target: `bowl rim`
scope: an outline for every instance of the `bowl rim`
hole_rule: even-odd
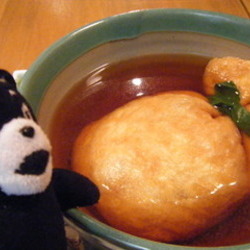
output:
[[[184,250],[182,249],[191,250],[246,250],[250,249],[250,244],[243,244],[231,246],[206,247],[189,246],[173,244],[174,243],[166,243],[158,242],[142,238],[123,232],[108,225],[102,222],[101,222],[87,214],[82,212],[77,209],[71,209],[66,212],[65,217],[74,223],[74,227],[77,231],[81,232],[83,230],[98,237],[100,237],[105,240],[112,244],[112,243],[117,244],[125,249],[155,249],[160,250]],[[81,223],[84,223],[84,228],[80,227]],[[127,243],[125,248],[124,247],[123,243]],[[97,222],[98,226],[95,226]]]
[[[124,13],[102,19],[81,27],[58,40],[43,52],[31,66],[24,76],[22,82],[19,87],[20,92],[28,99],[35,113],[38,113],[38,108],[41,102],[42,98],[38,101],[38,96],[43,96],[50,82],[67,66],[83,54],[92,49],[102,44],[123,39],[130,39],[135,38],[143,34],[151,32],[172,31],[193,32],[220,37],[247,45],[250,45],[250,20],[246,18],[215,12],[192,9],[155,9],[137,10]]]
[[[172,31],[193,32],[220,37],[238,42],[250,46],[250,21],[249,19],[221,13],[191,9],[148,9],[146,10],[137,10],[102,19],[79,28],[59,40],[42,53],[36,61],[31,66],[25,75],[19,87],[20,92],[24,95],[31,105],[36,114],[40,104],[50,82],[52,82],[61,71],[80,56],[90,50],[104,43],[117,40],[134,38],[149,32]],[[130,246],[139,246],[135,249],[152,249],[153,244],[157,244],[157,249],[183,249],[184,246],[180,246],[155,242],[129,235],[115,229],[98,221],[98,225],[95,224],[96,220],[76,209],[72,209],[67,214],[71,219],[80,221],[85,224],[87,230],[96,235],[103,236],[109,241],[117,241],[121,244],[127,240],[128,235],[130,236]],[[237,245],[239,246],[210,248],[188,247],[184,248],[188,249],[250,249],[250,244]],[[99,233],[101,229],[104,233]]]

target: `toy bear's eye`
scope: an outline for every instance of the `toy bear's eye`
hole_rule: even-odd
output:
[[[29,126],[26,126],[21,129],[20,130],[21,134],[26,137],[31,138],[33,138],[34,137],[35,131],[33,127]]]

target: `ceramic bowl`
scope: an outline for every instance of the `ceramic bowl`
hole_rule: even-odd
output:
[[[250,59],[250,20],[224,14],[196,10],[178,9],[153,9],[126,13],[101,20],[83,27],[77,30],[58,41],[44,52],[34,63],[25,75],[21,85],[20,90],[28,100],[36,113],[43,128],[47,131],[55,111],[60,102],[72,87],[82,79],[90,72],[106,63],[111,63],[143,55],[166,54],[192,54],[210,57],[231,56],[237,56],[246,59]],[[140,238],[124,233],[109,226],[76,209],[73,209],[67,212],[66,219],[68,223],[79,231],[82,238],[89,249],[173,249],[177,250],[194,248],[169,244],[159,243]],[[250,249],[250,244],[226,247],[226,249]],[[216,249],[225,249],[217,247]]]

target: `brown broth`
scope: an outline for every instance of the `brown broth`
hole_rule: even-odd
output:
[[[54,166],[62,168],[70,168],[71,149],[77,136],[84,126],[100,118],[120,106],[136,98],[147,95],[152,95],[161,92],[172,90],[192,90],[203,94],[202,85],[202,78],[205,67],[209,59],[204,57],[192,55],[156,55],[136,58],[121,62],[112,65],[104,66],[91,73],[72,89],[62,101],[53,118],[50,128],[49,134],[53,148]],[[227,220],[192,241],[183,243],[186,245],[203,246],[219,246],[245,243],[250,242],[250,202],[248,202]]]
[[[158,55],[154,56],[147,56],[126,61],[104,67],[93,72],[73,88],[62,101],[53,118],[49,133],[53,147],[54,165],[65,168],[70,168],[70,156],[73,143],[76,137],[82,129],[85,126],[91,122],[100,118],[120,106],[132,100],[141,96],[148,95],[170,90],[194,90],[202,93],[201,81],[204,68],[209,58],[199,57],[201,56],[179,55]]]

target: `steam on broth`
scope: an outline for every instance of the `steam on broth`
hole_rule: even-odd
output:
[[[106,65],[91,73],[74,87],[62,101],[55,114],[52,121],[49,134],[53,148],[54,160],[54,166],[68,168],[70,168],[71,150],[74,142],[77,136],[83,127],[107,114],[122,105],[134,99],[143,96],[171,90],[192,90],[203,94],[201,82],[205,68],[210,58],[194,55],[154,55],[136,58],[110,65]],[[191,242],[182,243],[187,245],[208,246],[214,246],[236,244],[249,242],[250,238],[250,218],[249,214],[250,210],[250,203],[246,203],[238,212],[216,227]]]

